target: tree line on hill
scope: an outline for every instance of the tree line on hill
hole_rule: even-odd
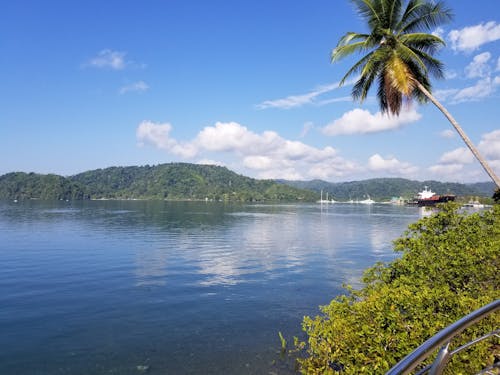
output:
[[[193,200],[238,201],[246,202],[259,201],[314,201],[317,195],[314,191],[300,189],[268,180],[259,180],[236,174],[224,167],[182,163],[172,163],[152,166],[113,167],[88,171],[72,176],[64,177],[51,174],[47,175],[32,173],[14,172],[0,176],[0,199],[20,200],[25,199],[55,199],[59,200],[90,199],[136,199]]]
[[[426,185],[439,194],[451,193],[460,196],[470,196],[491,197],[494,190],[493,183],[464,184],[429,181],[420,182],[398,178],[382,178],[359,181],[332,183],[319,180],[307,181],[259,180],[239,175],[224,167],[183,163],[170,163],[150,166],[113,167],[88,171],[67,177],[50,174],[45,175],[33,173],[13,172],[0,176],[0,199],[20,200],[25,199],[63,200],[108,199],[212,200],[219,201],[298,201],[313,202],[320,198],[320,191],[336,200],[345,201],[352,199],[363,199],[368,196],[377,201],[389,200],[393,197],[411,198]]]
[[[324,198],[327,192],[332,199],[343,201],[363,199],[368,196],[377,201],[387,201],[394,197],[401,197],[409,199],[415,196],[417,192],[422,191],[425,186],[429,187],[432,191],[438,194],[453,194],[458,196],[481,197],[490,197],[494,194],[495,186],[493,182],[485,182],[470,184],[455,183],[434,181],[435,180],[420,181],[410,180],[402,178],[377,178],[368,180],[334,183],[319,180],[305,181],[294,181],[278,180],[278,182],[302,189],[306,189],[318,192],[323,191]]]

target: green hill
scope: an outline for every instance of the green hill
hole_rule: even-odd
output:
[[[65,200],[84,199],[88,198],[84,188],[79,184],[64,177],[52,174],[43,175],[32,173],[14,172],[0,176],[0,199],[16,199],[21,200],[26,199]]]
[[[393,197],[411,198],[425,186],[440,194],[450,193],[458,196],[491,197],[494,191],[493,183],[462,184],[433,181],[416,181],[399,178],[379,178],[360,181],[333,183],[320,180],[305,181],[267,180],[259,180],[239,175],[224,167],[183,163],[170,163],[150,166],[113,167],[89,171],[68,177],[51,174],[45,175],[33,173],[14,172],[0,176],[0,199],[60,199],[64,200],[85,199],[144,199],[195,200],[250,201],[313,201],[318,200],[322,189],[325,197],[327,192],[332,199],[343,201],[354,199],[363,199],[368,196],[377,201],[389,200]]]
[[[254,201],[313,201],[318,198],[316,193],[277,183],[270,180],[258,180],[236,174],[224,167],[181,163],[172,163],[152,166],[113,167],[89,171],[68,177],[17,172],[0,176],[0,199],[148,199],[193,200]]]
[[[373,199],[377,201],[389,200],[393,197],[399,197],[410,198],[427,186],[433,191],[439,194],[454,194],[458,196],[467,196],[492,197],[494,190],[494,184],[489,182],[472,184],[465,184],[434,181],[417,181],[400,178],[377,178],[360,181],[356,181],[336,183],[332,183],[320,180],[304,181],[297,181],[277,180],[281,183],[298,188],[311,190],[319,192],[323,189],[324,196],[328,192],[329,196],[336,200],[345,201],[352,199],[363,199],[369,195]]]

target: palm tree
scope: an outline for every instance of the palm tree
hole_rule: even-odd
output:
[[[348,31],[339,41],[336,48],[332,51],[331,60],[335,62],[356,52],[366,54],[351,67],[340,82],[341,87],[350,76],[359,76],[352,90],[352,95],[355,100],[364,101],[372,85],[376,80],[378,85],[377,96],[382,112],[399,115],[403,103],[416,99],[420,104],[431,100],[447,118],[496,185],[500,188],[500,180],[453,117],[431,93],[429,74],[439,79],[443,77],[443,64],[433,56],[440,47],[444,45],[444,41],[437,36],[426,32],[451,19],[453,14],[445,6],[443,1],[421,0],[351,0],[362,18],[367,22],[370,32],[363,34]]]

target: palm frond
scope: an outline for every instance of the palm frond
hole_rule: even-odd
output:
[[[411,48],[415,54],[419,56],[426,66],[429,73],[433,76],[439,79],[444,78],[444,64],[439,60],[435,58],[429,54],[421,50],[417,49]]]
[[[406,62],[411,61],[415,62],[422,70],[422,71],[426,72],[427,71],[427,67],[423,61],[421,60],[420,56],[415,53],[412,49],[402,43],[398,43],[396,48],[395,51],[399,56],[402,60]]]
[[[407,33],[424,30],[430,30],[444,23],[449,21],[453,18],[453,14],[450,9],[446,8],[442,1],[439,1],[433,4],[428,2],[422,2],[415,9],[404,23],[401,24],[400,31],[402,33]]]
[[[350,0],[356,6],[358,13],[362,18],[366,20],[369,25],[371,26],[380,21],[379,12],[377,12],[377,6],[378,0]]]
[[[373,53],[374,52],[371,52],[365,56],[355,64],[351,67],[341,80],[339,84],[339,86],[343,86],[346,80],[351,76],[359,72],[364,66],[371,57]]]
[[[351,94],[354,100],[358,100],[362,102],[366,99],[368,93],[374,80],[377,76],[376,74],[369,74],[371,75],[361,76],[361,77],[352,88]]]
[[[412,16],[415,11],[421,6],[421,1],[419,0],[410,0],[407,5],[400,20],[395,28],[395,30],[400,30],[402,25],[406,24],[408,19]]]
[[[378,78],[378,82],[377,97],[379,104],[379,109],[380,107],[382,113],[386,113],[388,112],[388,108],[387,97],[385,89],[385,77],[382,73]]]
[[[437,36],[431,34],[423,33],[411,33],[409,34],[404,34],[399,36],[400,42],[412,48],[418,49],[431,54],[435,53],[439,48],[445,45],[445,43],[442,39]]]
[[[337,47],[332,51],[331,56],[331,62],[334,62],[339,60],[343,58],[356,52],[361,52],[367,49],[366,44],[363,40],[363,42],[357,42],[350,44]]]
[[[337,43],[337,47],[349,44],[353,41],[361,39],[361,40],[365,40],[369,38],[371,34],[362,34],[354,32],[347,32],[344,36],[340,38],[339,42]]]
[[[402,7],[402,1],[400,0],[393,0],[392,2],[391,0],[391,5],[388,19],[390,20],[389,25],[390,29],[394,30],[396,27],[399,21]]]

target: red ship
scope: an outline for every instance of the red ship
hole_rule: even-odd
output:
[[[455,200],[456,196],[448,194],[444,195],[439,195],[435,193],[430,190],[425,186],[423,191],[418,193],[414,200],[410,203],[419,206],[433,206],[439,203],[443,203]]]

